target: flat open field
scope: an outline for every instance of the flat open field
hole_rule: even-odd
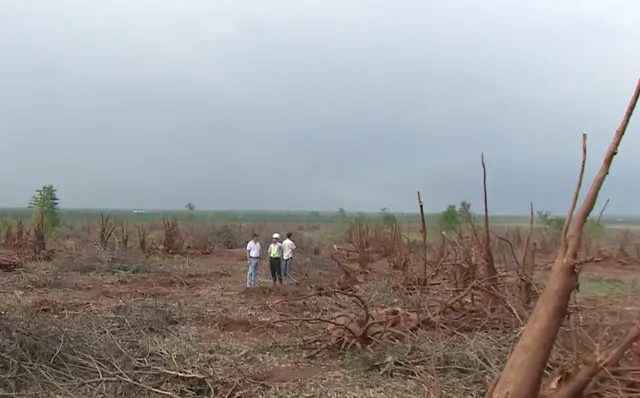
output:
[[[287,224],[254,224],[266,238],[273,231],[292,230],[299,243],[293,279],[280,286],[272,286],[266,262],[262,264],[258,288],[246,289],[246,259],[243,247],[247,230],[234,237],[234,248],[215,247],[207,254],[195,248],[202,236],[218,234],[220,226],[201,232],[200,220],[179,225],[185,237],[183,252],[171,255],[160,249],[142,254],[134,241],[125,249],[118,234],[102,248],[98,225],[74,225],[51,241],[52,257],[46,260],[26,260],[9,272],[1,272],[0,309],[0,395],[51,397],[347,397],[482,396],[485,388],[499,373],[513,343],[517,340],[526,314],[510,294],[510,283],[504,284],[505,306],[489,315],[480,306],[482,290],[468,284],[468,279],[453,277],[467,263],[451,253],[440,276],[433,276],[425,287],[416,281],[423,269],[419,246],[407,246],[409,262],[405,270],[394,269],[395,256],[374,255],[365,272],[360,272],[357,262],[348,253],[349,231],[344,228]],[[629,318],[636,315],[639,294],[640,262],[630,254],[623,258],[600,258],[583,268],[581,287],[571,311],[579,314],[580,351],[587,355],[595,350],[593,342],[624,331]],[[370,317],[381,326],[360,342],[352,338],[337,314],[353,318]],[[572,360],[565,328],[551,362],[549,374]],[[494,254],[507,280],[511,262],[505,245],[497,244]],[[537,278],[544,282],[545,268],[553,254],[540,253],[535,261]],[[514,235],[509,237],[519,258],[521,250]],[[148,238],[162,240],[161,226]],[[429,257],[435,257],[437,243],[430,243]],[[10,257],[12,250],[5,241],[2,254]],[[371,232],[371,243],[382,241]],[[636,238],[624,243],[632,247]],[[342,251],[331,249],[336,242]],[[393,309],[393,319],[386,316]]]
[[[305,350],[303,338],[322,331],[293,320],[278,324],[274,321],[283,318],[310,318],[320,316],[338,303],[320,296],[301,298],[315,292],[319,286],[328,286],[336,270],[329,267],[325,270],[317,264],[298,263],[296,277],[302,279],[299,283],[290,282],[273,288],[264,265],[258,289],[246,290],[246,263],[241,252],[229,251],[207,258],[169,260],[155,264],[122,261],[106,262],[95,257],[93,266],[62,261],[52,265],[31,264],[19,273],[3,275],[3,314],[8,317],[29,314],[36,329],[54,325],[64,329],[43,335],[39,355],[51,356],[53,363],[45,366],[44,373],[71,361],[75,367],[86,367],[82,371],[99,389],[102,377],[131,378],[137,382],[128,386],[131,396],[153,392],[150,388],[169,391],[182,396],[216,396],[282,396],[412,396],[421,392],[419,383],[408,382],[403,378],[391,380],[367,369],[375,363],[349,355],[340,355],[327,351],[310,360],[303,357],[318,348],[310,342]],[[87,346],[71,334],[65,338],[64,328],[75,330],[83,325],[79,333],[95,333],[95,341],[104,346]],[[131,362],[128,369],[118,370],[118,358],[129,357]],[[87,355],[95,356],[100,365],[95,367],[83,365]],[[146,387],[137,386],[142,371],[149,380]],[[68,389],[83,387],[69,376]],[[59,345],[63,348],[57,367],[54,355]],[[45,381],[42,387],[43,393],[51,388]],[[303,270],[310,272],[306,278],[302,277]],[[189,375],[182,377],[171,372]]]

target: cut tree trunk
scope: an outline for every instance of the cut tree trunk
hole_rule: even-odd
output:
[[[622,121],[606,153],[600,169],[593,182],[581,206],[573,217],[573,212],[577,202],[582,180],[586,155],[586,134],[583,134],[583,157],[581,170],[569,214],[565,224],[560,248],[548,279],[547,284],[533,310],[519,341],[507,362],[502,374],[487,393],[487,397],[504,398],[535,398],[539,394],[543,373],[561,325],[566,315],[571,294],[577,286],[578,278],[575,261],[580,247],[583,227],[595,205],[600,190],[609,172],[613,159],[617,152],[640,94],[640,81],[638,81],[636,88]]]

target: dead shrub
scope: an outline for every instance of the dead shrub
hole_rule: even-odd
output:
[[[326,245],[324,240],[312,234],[303,232],[294,234],[293,239],[297,247],[296,252],[301,255],[310,256],[321,256],[325,251],[324,249]]]
[[[119,240],[119,248],[123,248],[121,249],[127,250],[129,246],[129,234],[128,223],[125,221],[120,221],[119,226],[119,232],[118,236]]]
[[[32,229],[33,234],[32,241],[33,253],[36,258],[43,258],[47,257],[46,252],[46,240],[44,226],[44,217],[42,212],[37,212],[35,218],[34,223]]]
[[[240,247],[244,247],[244,242],[241,241],[237,233],[237,229],[228,224],[224,224],[216,228],[214,232],[214,238],[213,238],[215,247],[219,248],[230,249],[235,249]]]
[[[356,254],[357,256],[357,261],[361,269],[367,269],[371,261],[371,241],[373,237],[372,231],[363,213],[351,221],[346,232],[346,242],[351,246],[351,250],[347,250]]]
[[[143,226],[137,226],[138,239],[139,249],[142,254],[148,254],[149,252],[148,242],[148,238],[150,231],[151,230],[147,227]]]
[[[99,244],[102,249],[105,250],[108,248],[108,245],[116,226],[111,220],[111,213],[105,214],[101,212],[101,220],[99,230]]]
[[[163,218],[164,229],[164,233],[163,248],[166,253],[173,254],[177,254],[183,252],[184,242],[184,238],[179,226],[178,222],[176,218],[166,219],[168,218]]]
[[[189,222],[184,224],[184,230],[187,237],[185,245],[186,249],[197,250],[199,253],[207,255],[213,252],[215,245],[215,237],[216,227],[214,223],[210,222]]]

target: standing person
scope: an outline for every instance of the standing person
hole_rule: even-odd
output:
[[[273,241],[268,250],[270,268],[273,284],[276,285],[276,280],[282,285],[282,272],[281,267],[283,250],[282,245],[279,241],[281,236],[276,232],[272,237]]]
[[[292,235],[291,231],[286,234],[287,240],[286,238],[282,244],[283,250],[283,258],[284,262],[283,273],[283,277],[287,278],[291,278],[291,271],[293,260],[293,253],[296,249],[295,243],[291,239]]]
[[[261,244],[258,240],[258,234],[253,232],[252,239],[248,243],[246,248],[247,254],[248,267],[247,280],[247,287],[251,288],[255,286],[259,271],[260,261]]]

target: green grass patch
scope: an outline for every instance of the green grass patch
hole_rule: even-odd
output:
[[[145,222],[162,220],[163,217],[173,217],[183,220],[190,220],[253,223],[273,222],[292,223],[333,224],[345,224],[348,220],[358,216],[358,212],[346,212],[343,216],[337,211],[269,211],[235,210],[217,211],[195,210],[191,212],[184,210],[148,210],[144,213],[133,213],[133,209],[129,210],[91,209],[61,209],[57,212],[65,222],[100,220],[101,213],[111,213],[116,218],[134,222],[138,221]],[[25,208],[0,208],[0,218],[12,220],[30,220],[33,216],[35,210]],[[528,224],[529,220],[527,216],[505,216],[497,215],[490,218],[491,223],[499,225]],[[404,213],[390,212],[402,225],[420,225],[420,217],[418,213]],[[425,215],[427,225],[431,227],[438,226],[440,213],[429,213]],[[379,212],[367,212],[363,213],[368,220],[380,219],[383,215]],[[479,215],[477,221],[481,221]]]
[[[633,278],[621,278],[580,277],[580,294],[593,295],[622,294],[633,294],[640,293],[640,280]]]
[[[348,211],[342,215],[337,211],[268,211],[246,210],[230,210],[216,211],[196,210],[192,211],[182,210],[148,210],[144,213],[133,213],[133,209],[129,210],[97,209],[63,209],[57,211],[61,218],[67,222],[80,221],[93,221],[100,220],[101,213],[111,213],[116,218],[136,222],[160,221],[164,217],[173,217],[183,220],[193,220],[227,222],[256,223],[270,222],[291,223],[329,224],[342,225],[360,213]],[[0,219],[11,220],[28,220],[33,217],[34,209],[22,208],[0,208]],[[495,225],[516,225],[527,226],[529,222],[529,216],[509,215],[490,215],[490,224]],[[392,214],[403,225],[420,225],[420,215],[416,212],[400,213],[391,211],[386,214]],[[640,224],[640,218],[626,217],[623,222],[616,219],[603,218],[602,223],[607,226],[621,225],[628,227]],[[430,228],[437,227],[442,213],[425,213],[426,223]],[[363,213],[368,220],[379,219],[385,215],[380,212],[367,212]],[[482,222],[481,213],[476,214],[478,223]]]

